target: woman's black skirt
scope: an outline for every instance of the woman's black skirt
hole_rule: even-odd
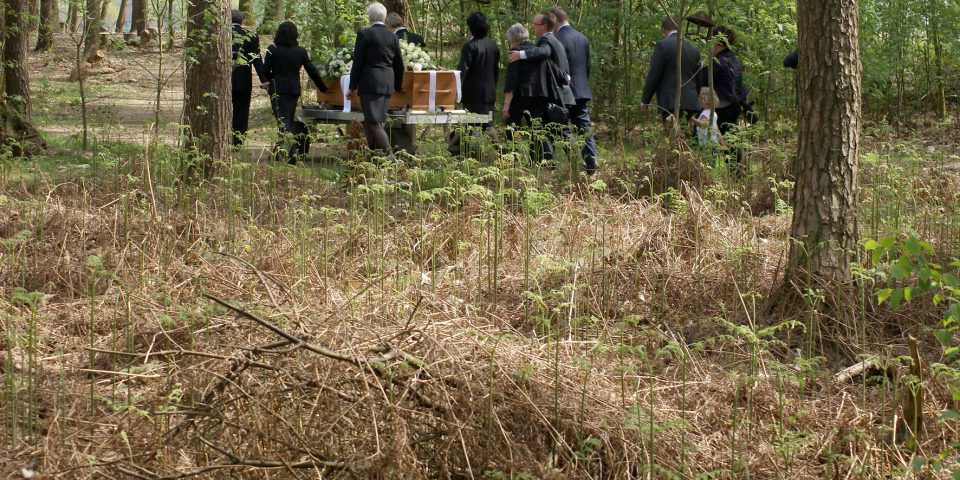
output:
[[[360,94],[361,107],[365,123],[382,123],[385,121],[390,95],[368,94]]]

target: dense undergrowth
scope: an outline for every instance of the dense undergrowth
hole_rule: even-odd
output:
[[[899,429],[907,336],[918,337],[927,363],[942,359],[934,337],[945,306],[915,301],[895,310],[874,300],[879,285],[865,275],[853,294],[811,289],[790,315],[771,314],[767,303],[776,291],[788,240],[790,124],[758,124],[747,133],[749,172],[743,179],[707,166],[709,155],[670,146],[659,133],[640,136],[621,148],[606,150],[603,169],[596,179],[580,176],[576,158],[562,158],[555,169],[532,168],[521,154],[493,155],[492,145],[483,146],[482,160],[451,160],[436,140],[397,164],[362,158],[316,168],[243,161],[223,166],[208,182],[183,182],[181,157],[174,148],[102,143],[92,153],[65,160],[75,148],[65,144],[46,161],[4,157],[0,173],[0,321],[3,325],[3,474],[39,473],[52,478],[120,477],[539,478],[880,478],[947,475],[954,460],[955,424],[950,385],[933,371],[924,379],[926,423],[914,442]],[[923,139],[905,143],[881,127],[870,130],[861,173],[861,233],[870,238],[915,236],[929,242],[943,263],[958,252],[958,158],[946,125],[934,125]],[[865,357],[879,370],[837,383],[833,374]]]

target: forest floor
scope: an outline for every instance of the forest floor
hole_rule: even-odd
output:
[[[69,81],[69,48],[31,57],[37,121],[52,149],[34,162],[0,156],[0,321],[3,325],[1,478],[789,478],[949,478],[957,466],[957,420],[951,409],[957,376],[934,338],[944,309],[919,296],[898,310],[877,303],[869,270],[854,291],[807,289],[793,308],[772,308],[789,242],[789,165],[795,150],[795,125],[781,120],[750,127],[749,173],[742,179],[705,166],[707,155],[669,145],[652,121],[615,148],[601,137],[603,165],[596,179],[581,176],[575,153],[551,169],[531,168],[522,154],[495,155],[493,162],[446,158],[438,134],[426,139],[421,154],[396,164],[345,157],[346,141],[321,128],[319,156],[337,168],[306,168],[263,161],[274,131],[265,98],[256,96],[249,153],[200,184],[184,183],[175,136],[181,81],[175,73],[161,93],[162,143],[150,145],[156,59],[135,49],[111,53],[106,61],[115,72],[90,77],[92,147],[80,151],[77,84]],[[923,120],[901,135],[881,123],[869,123],[862,146],[860,231],[864,238],[912,234],[931,243],[941,264],[960,251],[960,182],[956,174],[958,139],[947,121]],[[908,336],[919,337],[924,369],[923,424],[914,440],[902,418],[912,379],[906,361]],[[877,368],[839,380],[837,373],[865,358]]]

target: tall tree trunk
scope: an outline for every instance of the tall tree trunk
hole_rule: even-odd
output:
[[[799,68],[798,156],[795,162],[794,171],[796,181],[793,196],[792,242],[790,248],[786,281],[801,285],[817,282],[841,283],[850,280],[850,265],[857,251],[858,231],[856,218],[857,202],[857,177],[861,128],[861,68],[858,43],[858,13],[856,0],[800,0],[798,4]]]
[[[107,17],[109,4],[109,0],[103,0],[101,1],[97,0],[100,5],[100,13],[99,17],[101,22],[100,26],[103,27],[105,26],[107,21],[108,21]]]
[[[40,22],[38,26],[38,37],[36,47],[36,51],[46,51],[51,48],[53,41],[53,36],[59,24],[58,12],[56,10],[57,5],[57,0],[41,0],[40,5]]]
[[[32,33],[34,31],[38,29],[39,25],[39,18],[40,0],[29,0],[29,6],[30,10],[29,13],[30,15],[28,32]],[[29,45],[29,39],[28,42]]]
[[[119,3],[118,14],[116,23],[114,31],[117,33],[123,33],[126,19],[129,0],[120,0]]]
[[[29,0],[5,0],[4,24],[3,30],[6,35],[3,45],[2,57],[3,81],[4,92],[6,96],[6,105],[9,110],[28,124],[32,122],[32,102],[30,94],[27,60],[28,56],[29,18],[28,19]]]
[[[284,0],[267,0],[264,6],[264,11],[263,20],[258,29],[259,33],[264,34],[269,34],[273,32],[284,17]]]
[[[131,0],[132,18],[131,31],[139,35],[142,31],[146,29],[147,21],[147,9],[146,0]]]
[[[406,27],[412,31],[416,31],[416,24],[411,15],[409,5],[407,0],[384,0],[383,3],[389,12],[395,12],[404,18]],[[422,34],[424,32],[418,32]]]
[[[80,0],[68,0],[68,10],[66,26],[66,30],[70,32],[76,33],[78,28],[79,18],[79,9],[82,4]]]
[[[256,17],[254,1],[252,0],[239,0],[238,9],[244,14],[243,23],[244,25],[253,26],[256,22]]]
[[[167,46],[168,50],[173,50],[175,43],[175,39],[174,20],[175,16],[174,7],[175,7],[174,0],[167,0],[166,12],[167,18],[167,26],[168,44]]]
[[[228,160],[230,141],[229,137],[232,109],[230,76],[232,63],[232,43],[229,16],[230,6],[227,0],[189,0],[187,14],[185,48],[187,55],[184,89],[184,122],[187,126],[188,148],[204,157],[203,162],[203,174],[209,174],[213,164]]]
[[[86,0],[86,3],[83,22],[84,42],[84,51],[83,60],[87,60],[99,45],[100,39],[100,32],[102,25],[102,7],[106,0]]]

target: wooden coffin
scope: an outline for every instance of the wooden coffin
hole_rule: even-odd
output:
[[[430,73],[426,71],[414,72],[408,71],[404,73],[401,90],[390,96],[389,109],[398,109],[406,107],[415,110],[428,110],[430,93]],[[437,110],[444,109],[449,110],[455,108],[457,93],[455,71],[436,71],[435,107]],[[326,80],[327,92],[318,92],[317,101],[333,107],[343,107],[343,95],[339,80]],[[351,95],[352,109],[359,110],[360,106],[358,95]]]

